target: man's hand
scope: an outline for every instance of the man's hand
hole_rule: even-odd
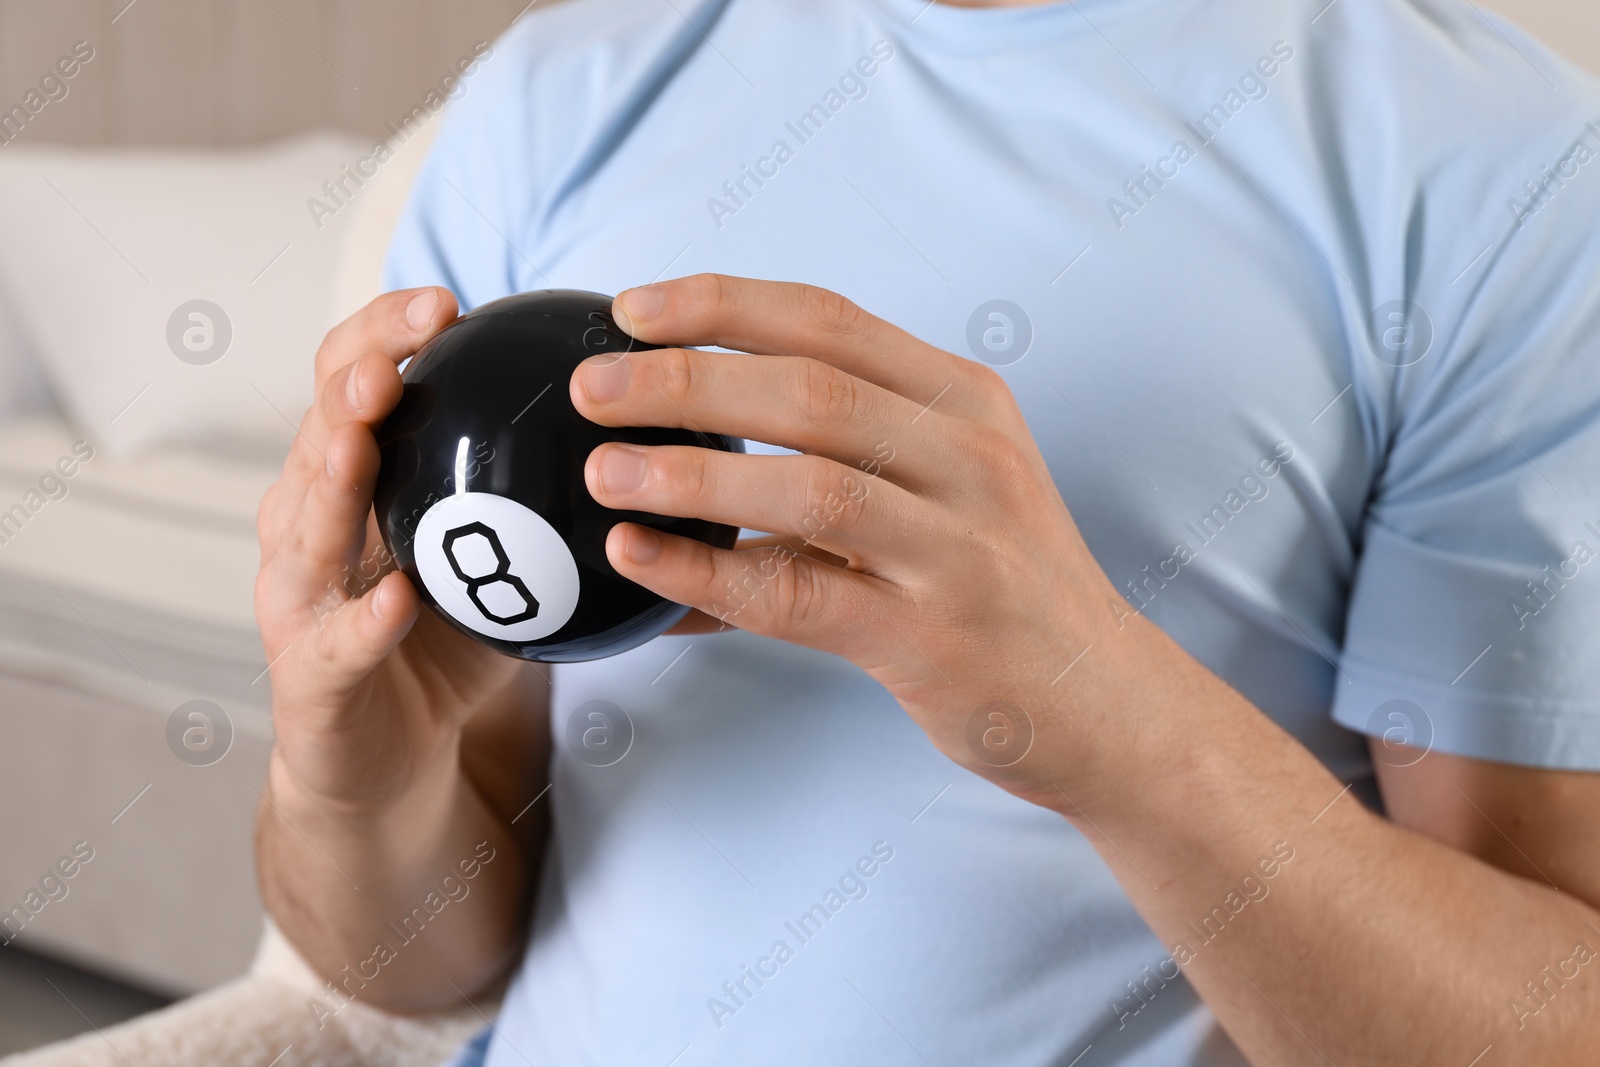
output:
[[[801,451],[801,456],[730,455],[692,447],[603,446],[585,468],[589,491],[605,506],[706,519],[769,532],[787,543],[726,551],[628,524],[612,531],[607,555],[621,573],[667,597],[742,629],[837,654],[859,665],[889,690],[949,757],[1031,799],[1060,801],[1037,759],[1019,762],[1033,731],[1045,731],[1053,714],[1039,694],[1061,695],[1102,669],[1103,661],[1077,658],[1118,628],[1117,595],[1083,542],[1010,391],[993,369],[932,347],[830,292],[807,286],[702,275],[625,292],[615,304],[619,325],[641,340],[664,344],[714,344],[740,353],[670,348],[591,358],[572,379],[572,399],[584,416],[607,426],[662,425],[754,438]],[[1076,746],[1075,776],[1111,771]],[[1096,737],[1091,706],[1064,730]]]
[[[265,494],[258,514],[262,562],[256,586],[256,611],[271,666],[275,740],[258,827],[258,864],[265,903],[296,946],[330,979],[370,958],[386,922],[404,916],[464,860],[473,861],[480,841],[497,855],[472,886],[480,891],[441,915],[440,924],[454,929],[404,951],[360,997],[372,1004],[406,1010],[460,1002],[444,979],[477,989],[507,964],[527,913],[527,868],[536,845],[538,815],[511,825],[543,782],[548,751],[546,683],[534,666],[499,655],[424,612],[407,577],[393,570],[370,511],[380,457],[373,432],[402,395],[397,365],[456,317],[456,301],[446,290],[431,288],[384,295],[330,333],[316,356],[316,403],[305,415],[280,480]]]
[[[315,402],[303,418],[282,475],[263,497],[257,521],[263,559],[256,583],[256,610],[272,672],[275,715],[274,783],[330,802],[370,806],[394,798],[438,760],[453,758],[451,741],[476,708],[508,685],[522,666],[466,638],[430,614],[419,616],[419,597],[405,576],[393,570],[370,510],[379,461],[374,432],[402,394],[398,364],[456,316],[455,300],[446,290],[426,289],[383,296],[331,332],[317,354]]]

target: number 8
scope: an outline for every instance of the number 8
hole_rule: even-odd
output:
[[[442,550],[456,576],[464,583],[469,598],[486,618],[502,625],[510,625],[538,617],[539,604],[520,578],[510,573],[510,561],[495,530],[480,522],[473,523],[447,530],[442,543]],[[497,566],[488,574],[474,576],[467,574],[455,553],[455,543],[462,538],[473,535],[483,536],[494,554]],[[493,611],[480,599],[480,592],[484,587],[501,583],[510,586],[524,602],[524,610],[511,616],[500,616]]]

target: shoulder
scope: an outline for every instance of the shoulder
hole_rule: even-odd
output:
[[[522,16],[493,44],[494,60],[488,66],[497,88],[516,93],[553,116],[604,104],[636,85],[640,74],[660,68],[663,63],[681,62],[689,53],[705,45],[705,34],[716,22],[731,0],[677,0],[673,4],[646,0],[545,0]]]
[[[1306,21],[1301,76],[1308,91],[1304,104],[1311,109],[1338,107],[1342,111],[1341,132],[1347,140],[1389,152],[1441,177],[1447,164],[1473,163],[1479,172],[1523,167],[1553,143],[1575,140],[1600,112],[1600,81],[1507,19],[1466,0],[1297,0],[1292,5]]]
[[[453,287],[467,308],[517,289],[529,264],[521,250],[529,233],[648,110],[649,102],[706,40],[702,30],[711,27],[731,0],[539,0],[491,43],[482,46],[470,77],[464,74],[451,98],[438,136],[421,168],[390,250],[388,279],[395,284],[421,284],[420,279]]]
[[[547,188],[563,179],[563,167],[579,165],[589,150],[620,138],[648,109],[649,103],[699,50],[708,46],[707,36],[732,0],[541,0],[550,6],[535,6],[511,25],[483,58],[480,75],[461,98],[453,102],[445,130],[457,129],[450,141],[489,175],[527,190]]]
[[[1465,341],[1473,313],[1530,313],[1557,300],[1579,306],[1593,299],[1594,284],[1549,286],[1563,272],[1580,272],[1592,281],[1600,251],[1600,236],[1588,222],[1600,203],[1600,81],[1513,23],[1466,0],[1290,0],[1304,28],[1304,44],[1295,66],[1291,129],[1324,177],[1344,247],[1354,254],[1369,306],[1402,299],[1426,306],[1445,340]]]

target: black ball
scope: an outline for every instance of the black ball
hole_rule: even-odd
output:
[[[575,662],[618,654],[662,634],[689,611],[618,575],[605,556],[604,543],[612,526],[625,520],[729,549],[738,537],[737,528],[709,522],[603,508],[592,499],[582,478],[586,458],[602,442],[693,445],[737,453],[744,450],[739,439],[678,429],[602,427],[582,417],[570,402],[569,381],[577,365],[593,354],[657,348],[623,334],[610,315],[611,297],[579,290],[546,290],[511,296],[476,308],[431,339],[404,368],[402,400],[377,433],[382,457],[373,506],[384,543],[432,609],[465,634],[507,654],[538,661]]]

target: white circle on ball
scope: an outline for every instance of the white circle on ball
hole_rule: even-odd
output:
[[[516,501],[496,494],[469,492],[447,497],[432,506],[419,521],[413,543],[416,569],[437,605],[459,623],[484,636],[515,642],[535,641],[555,633],[571,619],[578,602],[580,582],[576,561],[560,534],[539,514]]]

